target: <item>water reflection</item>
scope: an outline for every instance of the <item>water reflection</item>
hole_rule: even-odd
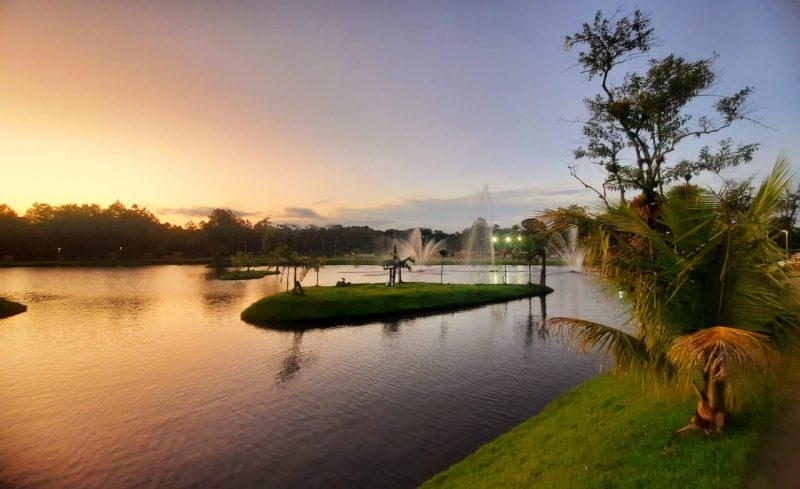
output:
[[[400,326],[402,321],[398,320],[393,320],[391,321],[384,322],[383,327],[383,332],[384,338],[390,339],[395,338],[399,336]]]
[[[545,299],[522,300],[438,315],[290,333],[252,327],[238,319],[242,309],[262,296],[286,289],[277,276],[243,282],[207,280],[205,268],[160,266],[135,269],[0,269],[0,282],[8,294],[42,299],[26,313],[2,323],[0,340],[0,487],[301,487],[306,488],[413,487],[535,413],[560,393],[597,373],[598,358],[565,351],[555,335],[550,342],[542,325],[547,314],[584,317],[614,325],[617,309],[585,277],[575,274],[554,275],[548,281],[556,291]],[[354,283],[382,281],[371,267],[331,266],[320,272],[320,284],[332,285],[343,276]],[[494,276],[475,266],[445,269],[445,282],[476,283]],[[438,273],[404,275],[405,279],[439,281]]]
[[[524,318],[525,340],[525,345],[530,347],[533,343],[534,330],[542,343],[547,343],[549,339],[549,332],[547,328],[547,296],[541,296],[539,297],[532,297],[528,298],[528,309],[526,317]],[[533,301],[537,301],[539,305],[538,315],[533,312]]]
[[[292,343],[290,347],[285,353],[279,369],[275,377],[276,383],[280,384],[291,380],[303,365],[307,364],[313,359],[313,355],[303,353],[301,349],[302,345],[303,331],[295,331],[292,336]]]

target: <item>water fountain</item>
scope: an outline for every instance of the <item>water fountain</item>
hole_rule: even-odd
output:
[[[582,272],[584,259],[586,254],[585,250],[578,245],[578,228],[573,226],[568,229],[566,241],[560,233],[553,233],[549,240],[548,252],[551,256],[555,256],[568,267],[569,271],[576,272]]]
[[[446,238],[438,241],[432,239],[426,242],[424,242],[420,228],[415,228],[404,238],[398,238],[394,240],[397,247],[397,253],[401,258],[410,256],[414,259],[414,263],[418,265],[426,265],[432,256],[438,257],[438,250],[445,246]]]
[[[493,206],[488,184],[485,184],[479,196],[477,207],[477,214],[479,217],[475,220],[470,229],[467,238],[466,257],[468,262],[471,262],[475,257],[484,256],[488,253],[491,258],[491,269],[495,271],[495,254],[493,234],[494,223],[493,218]],[[482,216],[488,216],[488,221]]]

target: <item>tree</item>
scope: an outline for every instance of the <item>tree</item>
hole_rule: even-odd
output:
[[[205,239],[206,245],[213,258],[216,265],[221,267],[224,257],[230,255],[232,251],[236,249],[239,242],[243,243],[247,233],[251,228],[250,223],[238,216],[228,209],[217,208],[212,211],[207,222],[201,224],[201,228]]]
[[[438,252],[441,258],[440,282],[440,284],[443,284],[443,273],[444,259],[447,257],[448,253],[447,249],[443,248],[441,248]]]
[[[688,184],[677,186],[665,194],[657,224],[653,226],[631,206],[623,203],[609,204],[604,212],[595,217],[565,209],[548,213],[543,217],[556,228],[579,223],[589,230],[583,241],[587,249],[587,260],[605,280],[616,288],[630,305],[634,333],[574,318],[552,318],[549,322],[579,340],[581,348],[597,347],[614,354],[616,371],[633,373],[694,388],[699,407],[686,429],[705,429],[708,433],[723,429],[726,411],[739,407],[756,393],[759,377],[778,366],[778,351],[796,345],[800,339],[800,308],[790,278],[778,264],[783,252],[769,236],[782,196],[790,182],[788,161],[782,158],[757,190],[746,209],[741,212],[726,212],[720,195]]]
[[[546,247],[548,240],[548,236],[550,232],[545,224],[540,220],[536,218],[527,218],[522,221],[521,226],[523,233],[522,249],[526,254],[526,260],[529,270],[529,279],[528,284],[532,285],[532,275],[531,270],[533,263],[537,258],[541,259],[541,268],[539,284],[543,286],[546,285]],[[574,206],[570,208],[578,212],[580,208]]]
[[[691,137],[700,137],[722,131],[738,121],[747,119],[747,101],[754,89],[746,86],[730,96],[718,96],[712,91],[719,79],[712,69],[714,57],[693,61],[671,54],[661,59],[650,59],[645,73],[629,72],[617,86],[611,86],[610,76],[620,65],[646,55],[654,45],[655,39],[650,17],[636,9],[632,14],[607,18],[598,10],[592,23],[584,23],[581,30],[565,39],[565,50],[579,47],[578,63],[589,80],[599,78],[601,92],[584,101],[590,117],[582,124],[586,143],[574,151],[575,160],[586,159],[600,166],[606,176],[599,190],[581,179],[574,164],[570,168],[571,174],[608,204],[608,191],[617,191],[624,203],[626,189],[642,193],[636,204],[650,224],[656,220],[658,203],[668,184],[708,171],[715,173],[751,160],[758,144],[734,144],[731,139],[722,140],[714,152],[707,146],[702,148],[696,158],[669,164],[668,158],[681,142]],[[696,116],[688,113],[687,106],[699,97],[714,97],[714,116]]]
[[[309,268],[309,263],[307,258],[299,254],[292,248],[286,245],[282,245],[274,252],[279,266],[284,266],[287,271],[287,291],[288,289],[288,270],[293,269],[293,283],[292,294],[304,295],[304,291],[301,284],[298,280],[297,273],[299,268],[306,270]]]
[[[238,250],[235,254],[230,257],[232,265],[237,268],[237,270],[244,267],[248,273],[253,265],[253,252],[245,252]]]
[[[310,257],[308,260],[308,264],[310,268],[316,272],[316,286],[319,286],[319,271],[326,266],[324,258],[318,257]]]

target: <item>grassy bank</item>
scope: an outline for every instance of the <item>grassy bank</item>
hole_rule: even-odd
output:
[[[464,460],[426,482],[423,488],[487,487],[600,488],[739,488],[748,469],[748,462],[759,449],[764,432],[777,409],[778,399],[770,398],[749,406],[746,412],[728,417],[723,436],[711,440],[698,431],[673,438],[674,430],[688,423],[694,407],[694,401],[666,401],[644,393],[632,382],[605,375],[583,384],[554,401],[539,414],[479,449]]]
[[[444,285],[425,283],[406,283],[393,287],[387,287],[383,284],[360,284],[343,287],[306,287],[304,296],[285,293],[265,297],[249,306],[241,315],[242,319],[251,323],[269,325],[311,325],[334,324],[427,312],[456,309],[544,294],[553,291],[547,287],[518,285]]]
[[[243,271],[231,271],[220,273],[216,278],[223,280],[244,280],[259,279],[269,275],[276,275],[280,273],[276,270],[255,270]]]
[[[0,296],[0,318],[9,317],[27,311],[27,306],[16,302],[5,299]]]

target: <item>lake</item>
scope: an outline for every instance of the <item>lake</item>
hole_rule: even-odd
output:
[[[299,332],[274,331],[241,322],[239,312],[260,297],[286,290],[280,276],[251,281],[221,281],[208,278],[208,270],[199,266],[157,266],[134,268],[0,268],[0,292],[29,306],[28,312],[0,322],[0,487],[161,487],[412,488],[534,414],[564,391],[598,374],[604,364],[600,355],[579,353],[542,327],[542,316],[573,316],[620,325],[625,317],[615,299],[588,276],[550,266],[548,284],[556,290],[544,301],[534,298],[431,316]],[[446,266],[443,281],[456,283],[527,282],[527,267],[508,267],[508,274],[488,272],[487,267]],[[379,267],[330,266],[319,273],[320,285],[332,285],[343,276],[352,283],[386,281]],[[440,281],[438,266],[428,266],[404,273],[405,281]],[[313,271],[302,282],[307,288],[317,282]]]

